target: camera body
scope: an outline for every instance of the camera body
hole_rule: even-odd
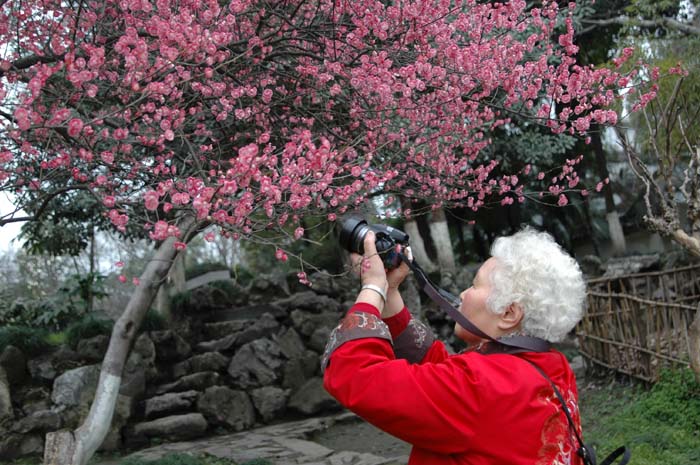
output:
[[[409,236],[404,232],[390,226],[381,224],[369,224],[366,220],[356,217],[348,217],[342,222],[339,239],[340,245],[348,251],[360,254],[364,254],[364,239],[369,231],[375,232],[375,242],[376,248],[387,270],[396,268],[401,264],[401,259],[399,255],[396,251],[396,245],[409,246]]]

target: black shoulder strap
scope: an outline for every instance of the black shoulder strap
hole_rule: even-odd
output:
[[[597,459],[594,449],[584,443],[577,429],[570,412],[560,391],[551,379],[538,365],[531,361],[522,357],[518,357],[530,364],[548,381],[560,403],[567,419],[570,428],[574,433],[579,446],[577,452],[582,458],[585,465],[597,465]],[[611,465],[621,457],[619,465],[626,465],[629,461],[631,457],[631,451],[625,446],[621,446],[605,458],[600,465]]]
[[[485,333],[472,323],[458,310],[459,304],[459,299],[445,290],[438,287],[433,284],[419,265],[402,253],[398,255],[409,267],[412,271],[420,287],[430,299],[439,305],[441,309],[445,312],[462,327],[471,333],[483,339],[491,341],[500,347],[500,353],[507,353],[512,354],[526,352],[546,352],[550,350],[550,343],[543,339],[526,336],[512,336],[495,339]]]

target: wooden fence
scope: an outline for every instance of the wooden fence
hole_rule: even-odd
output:
[[[691,266],[659,272],[643,273],[610,278],[600,278],[588,281],[588,306],[585,314],[577,329],[581,352],[588,365],[609,368],[649,382],[656,381],[661,367],[679,364],[687,364],[689,359],[689,343],[688,329],[700,305],[700,264]]]

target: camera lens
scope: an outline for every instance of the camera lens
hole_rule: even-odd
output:
[[[339,241],[340,245],[348,251],[363,254],[364,252],[364,247],[363,243],[366,235],[370,228],[368,224],[364,219],[355,217],[348,217],[343,221],[340,232]]]

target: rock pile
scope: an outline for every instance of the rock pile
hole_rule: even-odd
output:
[[[142,447],[155,438],[166,441],[192,439],[211,432],[240,431],[276,420],[287,413],[293,416],[313,415],[340,407],[323,389],[320,371],[320,357],[329,334],[350,304],[343,303],[345,294],[330,283],[292,294],[284,287],[258,281],[257,286],[272,299],[266,302],[263,295],[256,295],[244,306],[189,315],[180,329],[141,333],[134,345],[125,368],[119,397],[110,433],[102,446],[103,450]],[[75,351],[62,347],[48,354],[29,360],[16,348],[8,346],[0,356],[0,460],[10,460],[23,455],[42,453],[45,433],[63,428],[75,428],[87,414],[99,377],[99,363],[106,349],[106,337],[99,336],[81,342]]]

